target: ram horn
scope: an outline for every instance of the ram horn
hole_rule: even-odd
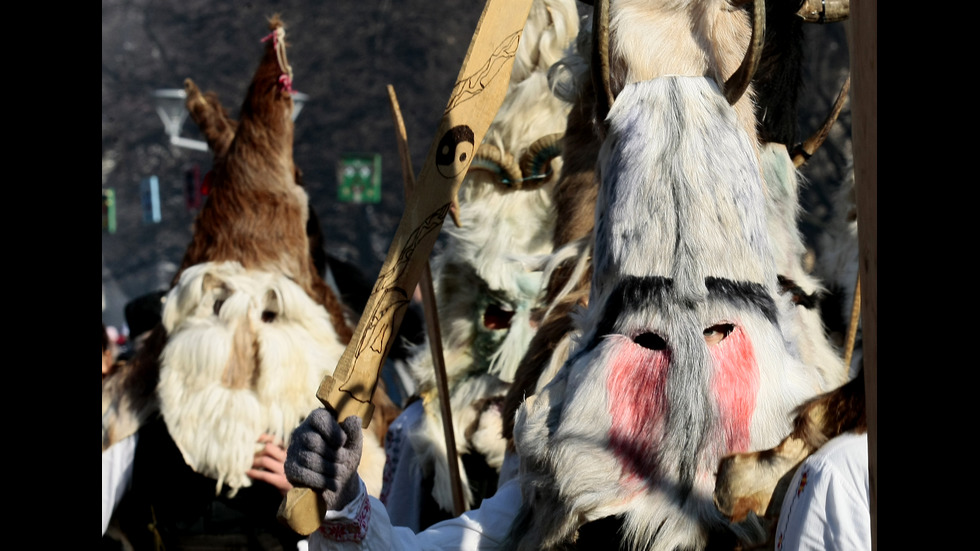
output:
[[[535,187],[544,183],[552,173],[551,161],[562,154],[563,133],[555,133],[540,138],[530,145],[522,157],[520,163],[520,167],[523,177],[523,189]]]
[[[483,170],[497,175],[501,183],[507,187],[520,186],[522,178],[520,167],[511,154],[502,151],[494,145],[484,143],[478,149],[469,170]]]
[[[594,6],[591,63],[591,78],[596,97],[596,120],[603,123],[615,99],[612,89],[611,78],[611,69],[609,53],[609,0],[595,0]],[[604,132],[605,128],[600,128],[600,132]]]
[[[754,0],[752,12],[752,32],[749,46],[741,64],[732,76],[724,84],[724,94],[730,105],[735,105],[747,89],[754,76],[759,64],[763,48],[765,35],[765,19],[766,15],[764,0]]]
[[[822,126],[808,138],[798,145],[793,148],[791,155],[795,166],[798,168],[804,164],[819,148],[824,143],[841,112],[848,94],[850,81],[850,75],[842,85],[836,100],[831,111],[826,118]]]

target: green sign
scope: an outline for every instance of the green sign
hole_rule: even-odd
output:
[[[351,203],[381,203],[381,154],[344,154],[338,165],[338,200]]]
[[[102,190],[102,230],[111,234],[116,233],[116,206],[115,193],[113,188],[107,188]]]

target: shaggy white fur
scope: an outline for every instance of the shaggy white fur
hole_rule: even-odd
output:
[[[673,0],[653,2],[646,0],[616,0],[610,3],[610,63],[614,71],[620,66],[626,74],[613,75],[614,95],[626,84],[648,80],[665,75],[707,76],[720,83],[725,81],[736,71],[746,52],[751,34],[751,26],[745,10],[733,8],[728,0]],[[756,122],[751,87],[735,105],[739,121],[752,143],[756,143]]]
[[[797,223],[799,204],[798,200],[799,176],[785,146],[781,144],[770,143],[762,146],[760,150],[762,170],[767,192],[767,216],[778,272],[793,281],[804,292],[811,295],[824,291],[819,280],[807,273],[802,264],[805,248]],[[796,350],[799,357],[804,364],[815,369],[823,379],[822,388],[834,388],[846,382],[847,373],[840,354],[828,340],[818,308],[797,307],[792,309],[789,322],[783,325],[788,345]]]
[[[233,491],[252,483],[245,473],[251,466],[261,433],[272,434],[287,443],[291,433],[312,409],[320,406],[314,394],[323,375],[331,373],[344,349],[339,341],[326,311],[288,278],[280,274],[245,269],[237,262],[209,263],[189,267],[171,291],[163,313],[163,324],[170,337],[161,358],[159,390],[160,409],[171,435],[189,465],[198,472],[216,480],[218,490],[226,483]]]
[[[789,321],[794,305],[775,291],[777,267],[769,239],[763,186],[752,142],[713,80],[706,78],[664,77],[624,87],[609,114],[609,133],[598,164],[602,182],[597,214],[593,287],[588,311],[580,322],[582,335],[564,368],[534,401],[529,400],[519,414],[514,440],[522,460],[524,510],[512,533],[520,549],[550,548],[568,541],[584,522],[612,515],[623,515],[625,541],[636,548],[666,549],[703,547],[709,528],[726,525],[711,501],[717,460],[737,448],[772,447],[788,431],[791,408],[820,390],[825,381],[789,350],[780,327]],[[611,391],[618,370],[640,368],[628,357],[652,353],[638,344],[642,334],[655,334],[662,344],[663,377],[646,383],[660,395],[643,397],[634,402]],[[719,323],[730,324],[745,347],[729,353],[740,369],[726,373],[706,345],[702,331]],[[613,415],[621,411],[634,416],[632,424],[612,424]],[[638,280],[652,290],[618,295]],[[647,440],[650,446],[631,451],[623,449]],[[642,370],[627,376],[640,380],[646,376]],[[729,395],[728,383],[743,389]]]
[[[531,317],[543,284],[541,273],[532,269],[540,256],[551,251],[554,217],[550,193],[562,163],[555,159],[548,183],[534,189],[516,190],[503,188],[496,173],[471,169],[459,192],[462,227],[447,227],[446,248],[434,262],[437,299],[458,452],[473,450],[483,454],[493,468],[501,465],[505,448],[499,409],[489,398],[502,398],[533,335]],[[517,159],[539,138],[564,131],[569,105],[552,94],[546,70],[560,58],[579,30],[577,8],[572,0],[539,0],[533,3],[519,48],[507,96],[484,140]],[[425,472],[435,474],[433,497],[447,511],[453,508],[440,409],[428,341],[417,347],[410,364],[424,400],[426,415],[424,430],[408,435]],[[467,503],[473,503],[465,473],[461,467]],[[510,318],[499,326],[492,319],[494,313]]]

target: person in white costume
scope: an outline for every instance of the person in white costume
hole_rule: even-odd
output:
[[[800,550],[855,551],[871,549],[870,504],[868,457],[868,438],[866,433],[845,433],[831,440],[807,459],[797,470],[781,509],[775,540],[775,550]]]

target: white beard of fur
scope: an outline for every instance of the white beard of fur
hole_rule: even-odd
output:
[[[252,483],[245,473],[251,468],[254,454],[262,447],[256,442],[262,433],[272,434],[287,444],[292,431],[319,404],[314,393],[324,375],[332,372],[345,347],[340,343],[325,309],[311,300],[301,288],[283,275],[244,269],[238,262],[204,263],[187,269],[168,297],[162,319],[169,336],[161,360],[159,387],[160,408],[172,437],[187,462],[196,472],[215,479],[218,491],[226,483],[233,492]],[[258,371],[246,388],[228,388],[221,382],[233,350],[235,330],[243,325],[254,334]],[[265,324],[260,317],[265,309],[277,313],[274,321]],[[215,316],[215,300],[225,300]]]
[[[484,408],[484,400],[504,396],[518,364],[534,333],[530,325],[530,314],[541,285],[540,274],[511,275],[511,278],[535,282],[532,286],[525,284],[517,305],[510,305],[515,311],[509,328],[499,330],[507,333],[489,359],[489,370],[481,371],[486,361],[477,362],[473,355],[473,346],[483,314],[478,297],[471,294],[453,294],[439,304],[445,306],[440,309],[444,354],[450,389],[450,401],[457,452],[461,454],[473,451],[483,454],[491,468],[500,469],[506,444],[501,435],[502,421],[498,407]],[[452,511],[452,495],[440,402],[435,388],[434,369],[427,339],[416,350],[408,362],[419,385],[425,411],[424,430],[410,433],[409,439],[426,474],[434,473],[433,497],[442,508]],[[453,285],[470,293],[477,292],[485,286],[478,281],[454,281]],[[473,501],[464,469],[460,465],[465,501],[471,506]],[[481,327],[479,331],[491,331]]]
[[[788,432],[791,409],[821,389],[821,377],[792,354],[780,328],[788,323],[794,305],[775,291],[776,267],[767,231],[762,183],[753,146],[712,80],[700,78],[666,77],[625,87],[609,114],[609,133],[598,162],[603,184],[598,201],[593,285],[589,308],[580,321],[583,338],[562,370],[534,401],[528,400],[519,412],[514,436],[521,464],[527,525],[516,526],[519,549],[542,549],[568,542],[583,523],[613,515],[623,515],[625,543],[633,548],[703,548],[709,528],[727,525],[713,505],[714,474],[719,459],[731,451],[725,443],[710,382],[714,372],[701,331],[723,319],[733,323],[749,337],[759,375],[759,385],[749,427],[750,449],[771,448]],[[670,343],[671,367],[666,374],[666,416],[653,457],[659,477],[633,481],[610,444],[611,409],[606,383],[616,345],[645,330],[655,330]],[[593,340],[611,293],[624,278],[654,276],[672,279],[668,305],[658,311],[638,305],[618,315],[613,336],[600,339],[594,349],[583,348]],[[706,277],[753,283],[773,300],[775,324],[757,311],[708,296]]]

